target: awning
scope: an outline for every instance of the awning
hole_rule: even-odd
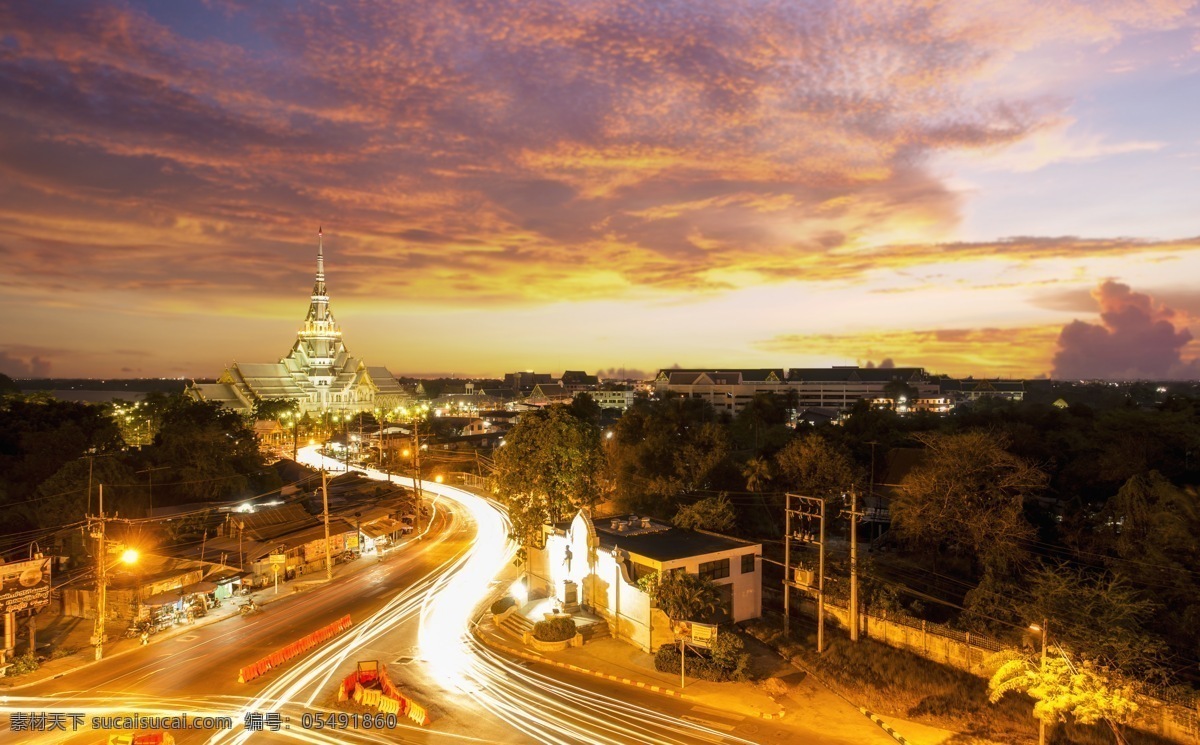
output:
[[[384,519],[361,526],[361,532],[368,537],[372,539],[376,539],[399,531],[406,526],[397,521],[389,519]]]
[[[217,585],[215,582],[207,581],[201,581],[186,586],[183,589],[184,594],[201,593],[206,593],[211,592],[217,589]]]
[[[157,594],[143,600],[143,604],[147,605],[158,606],[172,604],[178,602],[182,597],[179,590],[175,589]]]

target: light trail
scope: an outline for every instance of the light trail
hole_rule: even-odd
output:
[[[477,534],[468,549],[436,567],[402,590],[369,618],[357,621],[351,630],[285,668],[272,673],[272,679],[257,695],[164,698],[147,695],[71,695],[72,705],[92,716],[138,713],[232,716],[234,729],[214,732],[206,742],[241,744],[262,734],[317,745],[378,742],[426,742],[431,738],[484,743],[501,739],[442,732],[405,723],[392,730],[306,730],[296,725],[304,713],[327,713],[332,710],[314,704],[320,696],[329,696],[333,679],[354,655],[413,620],[419,620],[417,658],[424,671],[450,695],[438,702],[446,709],[454,709],[453,702],[461,699],[463,712],[477,705],[532,741],[549,745],[627,743],[750,743],[736,735],[562,681],[511,660],[483,644],[471,631],[482,613],[480,605],[491,597],[495,579],[511,561],[517,546],[509,540],[509,522],[502,507],[484,498],[449,485],[425,482],[422,488],[435,497],[429,526],[434,522],[438,500],[452,503],[457,509],[447,511],[454,530],[445,530],[434,540],[442,540],[468,522],[473,523]],[[293,722],[291,729],[261,733],[243,729],[244,713],[281,713]],[[50,697],[4,700],[0,712],[52,707],[63,700]],[[300,460],[316,467],[337,463],[308,447],[300,451]],[[387,474],[359,468],[369,478],[384,480]],[[411,479],[392,477],[393,482],[411,486]]]

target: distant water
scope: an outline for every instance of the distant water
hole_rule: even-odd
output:
[[[86,403],[107,403],[113,400],[128,401],[140,401],[146,398],[146,392],[113,390],[72,390],[53,390],[49,392],[57,400]]]

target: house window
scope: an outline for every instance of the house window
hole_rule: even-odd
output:
[[[728,558],[713,561],[700,563],[698,573],[702,579],[715,580],[729,577],[730,573],[730,562]]]
[[[756,565],[755,558],[755,554],[746,554],[741,557],[741,573],[754,573]]]

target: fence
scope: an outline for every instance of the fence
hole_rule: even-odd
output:
[[[906,614],[867,611],[861,613],[860,629],[868,637],[897,648],[902,648],[933,661],[945,664],[981,677],[989,677],[991,672],[984,661],[994,653],[1010,647],[989,636],[956,630],[945,625],[916,619]],[[1141,707],[1136,726],[1182,743],[1200,745],[1200,714],[1196,694],[1140,683],[1135,685]],[[827,599],[825,604],[826,614],[844,628],[850,628],[850,610]],[[816,602],[800,604],[801,612],[816,617]]]

